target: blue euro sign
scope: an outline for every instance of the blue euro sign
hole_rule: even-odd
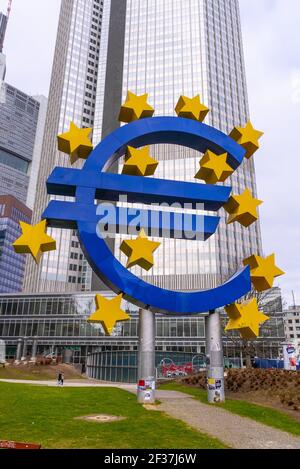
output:
[[[166,290],[147,283],[137,277],[128,270],[116,259],[104,240],[103,234],[96,227],[108,213],[99,210],[95,200],[114,202],[119,200],[120,195],[126,195],[128,202],[149,204],[154,203],[189,203],[192,208],[196,208],[200,202],[204,210],[215,212],[227,202],[231,192],[231,187],[166,180],[108,173],[107,171],[125,152],[128,145],[138,148],[142,146],[154,144],[177,144],[202,152],[210,150],[218,154],[227,152],[229,164],[235,169],[242,163],[246,151],[232,139],[217,129],[190,119],[171,117],[155,117],[138,120],[119,128],[106,137],[92,152],[81,170],[56,167],[47,180],[47,190],[49,194],[75,197],[75,202],[51,200],[42,217],[48,221],[48,226],[77,229],[82,249],[90,265],[99,278],[117,294],[122,293],[126,299],[139,306],[156,312],[178,314],[188,314],[206,312],[233,302],[251,290],[250,266],[241,269],[225,283],[213,289],[189,292],[182,292]],[[189,240],[195,231],[201,231],[202,239],[206,240],[215,232],[219,223],[219,217],[215,215],[200,215],[174,212],[165,217],[165,212],[141,209],[132,210],[124,207],[115,207],[116,217],[113,224],[108,223],[105,230],[127,233],[131,221],[138,213],[141,226],[149,234],[155,232],[155,236],[179,238],[185,237]],[[178,230],[183,226],[189,226],[189,230]]]

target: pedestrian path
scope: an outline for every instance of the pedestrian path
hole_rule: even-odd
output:
[[[239,416],[228,411],[212,405],[204,404],[194,399],[187,395],[185,399],[172,398],[171,396],[164,398],[157,397],[162,403],[160,407],[162,410],[172,417],[183,421],[190,426],[200,431],[216,438],[232,448],[239,449],[300,449],[300,437],[294,436],[288,433],[265,425],[248,418]]]
[[[63,387],[115,387],[126,390],[134,392],[136,391],[136,385],[128,383],[122,383],[102,382],[91,380],[86,379],[78,380],[72,380],[64,380],[64,384]],[[44,386],[57,387],[57,380],[32,380],[10,379],[0,379],[0,382],[14,383],[19,384],[40,385]]]
[[[188,425],[201,432],[216,438],[232,448],[241,449],[300,449],[300,437],[298,437],[260,423],[254,420],[231,413],[225,409],[202,403],[188,395],[178,391],[160,390],[156,390],[156,397],[161,403],[158,408],[170,416],[183,421]],[[63,387],[115,387],[128,391],[132,393],[136,393],[136,384],[103,382],[88,380],[67,380]],[[57,386],[56,381],[28,380],[19,380],[1,379],[0,382],[18,383],[25,384],[49,386]]]

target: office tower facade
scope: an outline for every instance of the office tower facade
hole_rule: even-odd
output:
[[[26,201],[29,182],[30,168],[32,162],[39,115],[40,103],[35,99],[12,86],[3,82],[3,99],[0,103],[0,195],[5,195],[10,194],[14,196],[24,203]]]
[[[0,12],[0,103],[1,101],[1,91],[2,81],[4,80],[6,72],[6,58],[3,52],[3,47],[5,35],[7,24],[7,16]]]
[[[47,106],[48,101],[46,97],[42,95],[37,95],[32,97],[39,103],[39,111],[34,144],[33,151],[32,159],[29,170],[30,174],[28,189],[27,194],[26,204],[32,211],[33,209],[36,195],[38,178],[40,164],[43,163],[42,150],[42,146],[45,127],[46,118]]]
[[[297,355],[300,359],[300,305],[291,305],[288,309],[284,311],[284,321],[285,337],[286,341],[290,342],[296,346],[297,351]]]
[[[39,177],[38,198],[34,211],[37,220],[49,201],[45,191],[45,181],[55,165],[69,166],[68,157],[56,151],[55,135],[68,129],[70,119],[83,126],[94,126],[93,140],[95,145],[119,124],[117,118],[119,109],[128,89],[137,94],[149,93],[149,102],[155,109],[155,115],[175,115],[174,108],[180,95],[193,96],[200,94],[203,101],[210,109],[206,122],[229,134],[235,125],[244,126],[249,117],[238,0],[167,0],[163,1],[129,0],[105,0],[99,3],[92,0],[87,2],[64,0],[62,4],[53,69],[48,116],[49,124],[45,135],[43,151],[46,162]],[[241,264],[242,259],[254,253],[259,255],[262,251],[259,221],[246,229],[237,223],[227,226],[225,212],[220,210],[221,221],[217,233],[207,241],[164,240],[156,253],[154,268],[148,276],[137,267],[132,270],[150,282],[166,288],[185,290],[211,287],[227,279]],[[83,258],[75,232],[51,230],[58,243],[58,250],[45,256],[38,270],[29,262],[26,291],[68,291],[91,288],[90,270]],[[201,153],[172,145],[154,145],[151,154],[160,161],[155,177],[197,182],[194,177],[199,167]],[[234,193],[240,193],[247,187],[256,195],[254,163],[252,158],[244,162],[226,184],[231,184]],[[119,249],[120,237],[115,237],[115,254],[125,263]],[[100,6],[101,16],[93,16],[100,11],[94,8]]]
[[[5,35],[6,30],[7,26],[8,19],[7,15],[4,15],[1,11],[0,13],[0,53],[4,52],[3,51],[3,47]]]
[[[68,349],[73,352],[72,363],[86,363],[88,375],[94,378],[113,381],[136,382],[137,375],[138,335],[138,308],[123,300],[122,308],[131,316],[131,320],[118,325],[110,337],[105,337],[101,325],[87,322],[88,317],[95,308],[95,295],[91,293],[69,293],[63,294],[47,293],[42,294],[12,294],[0,295],[0,337],[6,342],[8,358],[15,358],[18,340],[27,338],[29,356],[34,339],[38,341],[38,354],[43,355],[51,350],[58,355],[63,355],[63,350]],[[160,363],[162,359],[167,363],[174,362],[176,366],[191,363],[196,367],[203,362],[203,355],[205,351],[205,329],[204,320],[201,316],[169,317],[157,314],[156,319],[156,363],[158,374],[163,372]],[[256,351],[252,354],[261,358],[278,358],[284,338],[283,315],[280,298],[271,292],[271,298],[264,297],[264,311],[272,318],[261,327],[261,336],[252,344]],[[225,364],[240,367],[245,361],[243,348],[237,339],[233,342],[228,335],[223,335],[223,344]],[[112,292],[102,292],[109,300],[115,296]]]
[[[39,172],[33,222],[37,222],[48,202],[49,198],[46,193],[46,181],[54,166],[70,166],[68,156],[57,151],[57,145],[56,136],[68,130],[71,120],[81,127],[93,127],[97,86],[97,82],[103,1],[97,0],[62,0],[49,96],[46,124],[42,149],[43,163]],[[24,287],[25,291],[44,291],[61,292],[85,289],[87,275],[90,286],[90,271],[83,259],[76,233],[65,230],[51,230],[51,234],[56,240],[58,250],[45,254],[38,270],[32,261],[28,260]],[[80,167],[81,161],[76,165]]]
[[[30,223],[32,212],[25,204],[28,199],[30,203],[34,196],[38,167],[41,157],[40,141],[44,130],[44,117],[47,101],[45,97],[39,96],[35,98],[26,94],[5,82],[6,64],[5,55],[2,53],[8,17],[0,13],[0,182],[1,216],[0,283],[0,293],[18,292],[22,290],[25,266],[25,257],[14,253],[11,243],[22,233],[17,218]]]
[[[25,266],[25,256],[16,254],[11,244],[21,235],[21,231],[19,223],[20,220],[30,224],[32,212],[27,206],[11,195],[0,195],[0,293],[10,293],[21,292],[22,288]]]
[[[244,126],[249,117],[238,0],[226,0],[169,0],[148,2],[144,0],[127,0],[126,7],[118,11],[118,22],[122,22],[120,15],[124,14],[124,55],[118,83],[122,91],[122,102],[129,90],[137,94],[149,93],[149,103],[155,108],[155,115],[176,115],[174,108],[180,95],[192,97],[200,93],[203,102],[211,109],[205,122],[229,134],[235,125]],[[242,259],[254,253],[261,253],[261,239],[259,221],[247,229],[236,223],[226,226],[226,216],[223,208],[219,213],[221,220],[217,233],[207,241],[164,240],[155,254],[155,264],[149,275],[137,267],[132,270],[146,280],[164,288],[183,290],[209,288],[227,279],[241,264]],[[98,97],[94,127],[94,143],[100,140],[113,107],[116,116],[121,102],[106,103],[106,94],[111,95],[112,78],[110,63],[115,62],[114,53],[118,58],[119,48],[115,47],[115,30],[110,26],[114,22],[115,4],[114,0],[106,0],[104,6],[100,57],[102,62],[98,78],[98,89],[103,91]],[[193,182],[197,182],[194,177],[199,168],[201,153],[174,145],[152,145],[150,154],[160,162],[154,177]],[[225,184],[232,186],[233,193],[241,193],[247,187],[256,195],[255,173],[253,160],[247,160]],[[126,265],[126,258],[118,250],[123,237],[117,237],[115,243],[116,255]]]

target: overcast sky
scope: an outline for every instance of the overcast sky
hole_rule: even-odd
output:
[[[295,293],[296,303],[300,304],[300,147],[299,143],[300,132],[300,0],[240,0],[246,66],[251,119],[255,127],[265,132],[261,145],[261,150],[255,154],[255,158],[259,198],[265,201],[260,210],[264,252],[266,255],[275,252],[278,266],[286,271],[286,275],[279,278],[277,283],[282,289],[284,297],[288,304],[292,304],[292,289]],[[30,94],[48,94],[59,10],[61,0],[14,0],[5,43],[5,52],[7,56],[7,81],[13,85]],[[0,10],[6,10],[7,0],[0,0]]]

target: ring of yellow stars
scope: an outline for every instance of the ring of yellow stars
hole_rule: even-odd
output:
[[[202,122],[205,118],[209,111],[209,108],[202,104],[200,99],[200,95],[196,95],[195,97],[191,98],[181,95],[176,105],[175,110],[179,118],[180,117],[187,118]]]
[[[137,265],[144,269],[148,271],[153,267],[154,263],[153,254],[155,250],[159,247],[161,243],[152,241],[148,239],[146,235],[144,230],[142,229],[139,235],[136,239],[132,240],[124,240],[120,246],[120,250],[128,257],[127,268]]]
[[[125,162],[123,167],[122,174],[125,174],[135,176],[148,176],[154,174],[159,163],[155,159],[150,156],[150,147],[148,146],[141,149],[137,149],[130,146],[128,146],[126,151]]]
[[[230,319],[228,323],[225,328],[225,331],[232,330],[238,330],[238,331],[243,339],[248,340],[255,339],[259,334],[259,326],[263,323],[269,319],[269,317],[259,311],[256,298],[241,304],[235,303],[225,307],[226,312]]]
[[[130,316],[121,309],[122,293],[112,299],[108,299],[98,293],[95,297],[96,307],[96,311],[89,317],[88,322],[95,323],[100,323],[104,330],[106,335],[111,335],[115,326],[117,322],[130,320]]]
[[[219,182],[223,182],[235,171],[227,162],[227,153],[217,155],[208,149],[203,156],[200,161],[200,170],[196,173],[195,178],[199,179],[203,179],[206,183],[213,184]]]
[[[262,201],[253,197],[251,192],[247,187],[242,194],[238,195],[232,195],[224,206],[225,210],[229,213],[227,224],[229,224],[237,221],[238,222],[245,227],[249,226],[256,221],[257,221],[258,217],[257,207],[263,203]]]
[[[90,139],[92,128],[78,128],[75,123],[71,122],[69,131],[65,133],[61,134],[57,136],[58,146],[58,150],[71,156],[70,157],[71,164],[74,164],[79,158],[86,159],[93,150],[93,146]]]
[[[259,148],[259,139],[265,134],[258,130],[254,129],[254,128],[250,121],[248,121],[245,127],[236,127],[231,131],[230,136],[246,150],[245,157],[249,159]]]
[[[275,255],[274,253],[264,258],[257,255],[253,255],[243,261],[244,266],[249,265],[250,267],[250,274],[252,283],[254,287],[257,291],[263,291],[272,288],[274,282],[274,278],[279,276],[284,275],[285,272],[275,265]]]
[[[128,123],[142,118],[152,117],[154,113],[154,108],[148,104],[147,100],[148,98],[148,93],[139,96],[129,91],[128,91],[127,95],[126,100],[121,106],[119,117],[119,121]]]
[[[46,233],[46,220],[43,220],[35,225],[31,225],[24,222],[20,221],[21,231],[22,229],[22,234],[13,244],[14,252],[22,254],[31,254],[37,264],[41,257],[42,253],[56,249],[56,241]]]

